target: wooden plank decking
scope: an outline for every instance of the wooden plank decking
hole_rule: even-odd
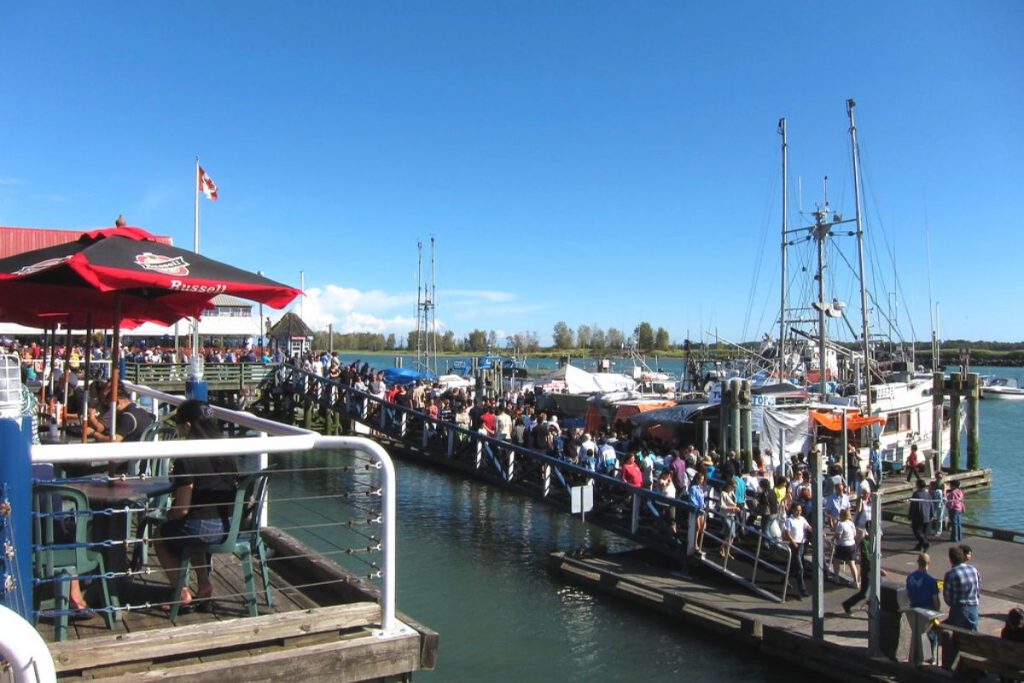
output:
[[[816,641],[811,637],[810,600],[792,597],[782,604],[754,595],[706,566],[723,562],[710,544],[706,559],[682,571],[677,563],[650,553],[636,552],[579,558],[556,552],[551,558],[554,571],[567,580],[688,623],[700,631],[726,637],[745,648],[750,656],[763,656],[792,662],[830,678],[849,680],[949,681],[952,672],[934,667],[917,668],[907,662],[909,627],[899,612],[883,609],[882,624],[884,646],[898,661],[886,656],[872,656],[868,651],[868,621],[864,602],[855,607],[851,617],[844,614],[840,602],[855,593],[855,588],[825,582],[825,641]],[[1024,562],[1024,544],[979,536],[965,536],[962,541],[970,545],[982,580],[980,633],[997,635],[1008,610],[1020,603],[1020,568]],[[906,575],[916,569],[915,539],[905,524],[884,522],[882,566],[888,574],[882,583],[892,594],[905,583]],[[948,533],[931,541],[932,575],[941,579],[948,567]]]
[[[438,634],[400,615],[402,626],[388,635],[380,632],[381,613],[375,590],[289,536],[268,528],[264,537],[275,554],[271,567],[273,607],[268,607],[260,590],[258,617],[249,617],[245,605],[244,583],[238,558],[218,554],[214,559],[215,603],[212,612],[192,612],[172,621],[157,605],[124,611],[111,632],[100,615],[70,623],[68,641],[53,643],[53,625],[48,619],[40,622],[38,630],[49,643],[60,680],[171,681],[332,681],[407,680],[414,671],[435,666]],[[152,574],[133,578],[129,598],[166,599],[172,589],[158,566],[151,564]]]

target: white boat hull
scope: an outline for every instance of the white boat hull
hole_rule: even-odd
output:
[[[1024,400],[1024,390],[1020,389],[1012,389],[998,388],[982,387],[982,398],[986,399],[1007,400]]]

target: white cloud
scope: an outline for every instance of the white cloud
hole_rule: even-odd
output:
[[[301,308],[304,320],[313,330],[324,330],[330,323],[335,331],[345,333],[356,332],[393,333],[403,337],[416,327],[416,292],[387,292],[379,290],[362,290],[334,285],[307,289]],[[482,311],[492,315],[500,309],[514,311],[518,308],[532,310],[537,307],[516,305],[518,294],[492,290],[446,290],[438,292],[438,310],[443,310],[444,319],[434,317],[437,330],[451,329],[445,320],[467,320],[476,318]],[[458,335],[465,331],[451,328]],[[294,312],[299,312],[297,304]]]
[[[21,179],[15,178],[0,178],[0,186],[9,185],[17,185],[23,182]]]

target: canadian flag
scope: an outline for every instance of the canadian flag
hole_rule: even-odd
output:
[[[215,201],[218,199],[218,192],[217,185],[201,166],[199,166],[199,190],[203,192],[208,199]]]

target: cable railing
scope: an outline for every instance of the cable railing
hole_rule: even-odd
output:
[[[379,584],[382,633],[402,628],[396,618],[395,471],[387,452],[373,441],[359,437],[326,436],[235,411],[214,408],[216,418],[247,430],[249,438],[194,439],[127,443],[42,445],[31,448],[35,483],[35,589],[60,597],[53,606],[35,613],[58,621],[75,616],[72,582],[104,583],[111,596],[90,610],[105,617],[120,618],[133,611],[161,609],[174,616],[190,605],[202,609],[202,595],[174,591],[175,571],[184,567],[204,574],[214,566],[228,566],[234,584],[218,588],[216,603],[243,600],[252,616],[285,593],[328,587],[331,583],[368,580]],[[234,464],[230,476],[234,491],[212,503],[223,513],[230,509],[227,537],[198,534],[189,529],[170,534],[166,525],[173,479],[168,477],[168,461],[218,457]],[[276,585],[269,578],[281,568],[302,558],[343,566],[345,578],[328,573],[310,577],[288,576],[288,584]],[[160,545],[189,547],[199,539],[206,551],[179,552],[190,560],[187,566],[156,562]],[[128,390],[153,397],[155,409],[177,405],[185,399],[129,383]],[[288,556],[276,556],[261,545],[266,534],[290,536]],[[241,581],[234,569],[204,552],[210,550],[242,556]],[[156,554],[149,552],[154,542],[153,528],[164,524]],[[76,473],[110,467],[122,470],[117,475]],[[77,561],[58,567],[53,561],[69,562],[68,555]]]

